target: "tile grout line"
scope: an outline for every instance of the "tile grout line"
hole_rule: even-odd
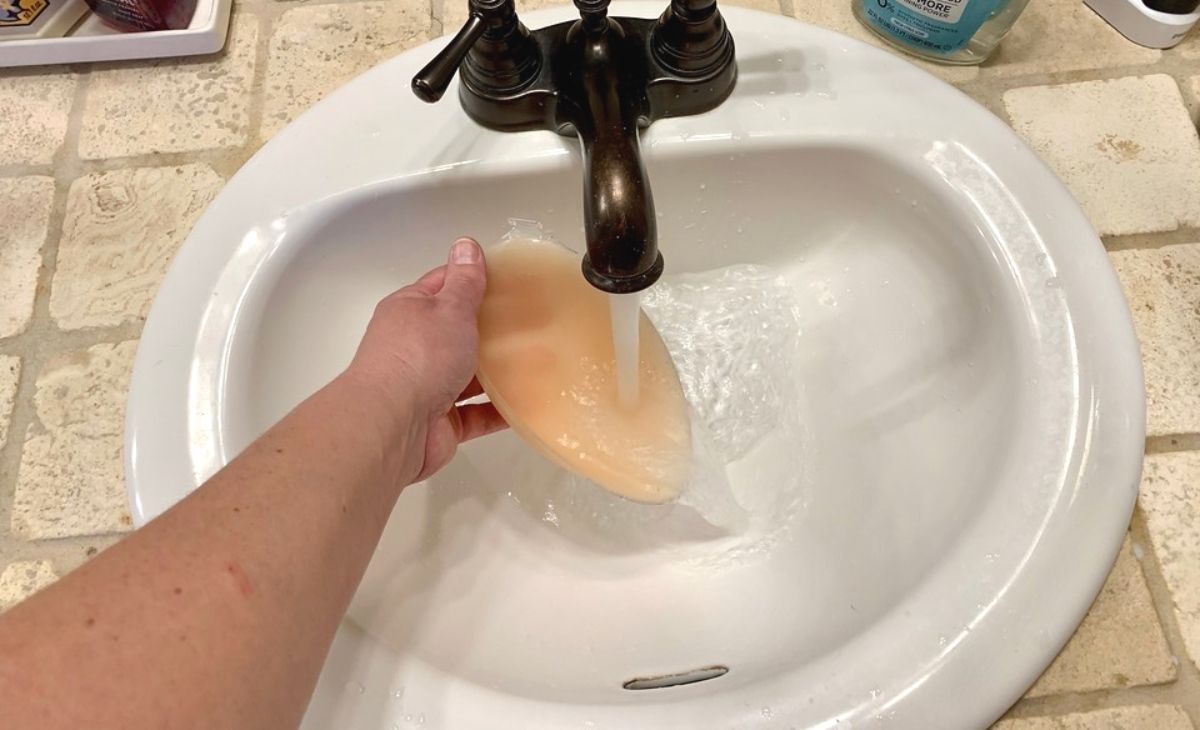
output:
[[[267,140],[263,139],[262,131],[266,102],[267,67],[270,61],[270,44],[280,18],[293,8],[283,6],[276,0],[269,2],[261,2],[253,6],[253,14],[256,19],[258,36],[256,41],[254,71],[251,82],[251,98],[247,113],[247,135],[244,143],[238,150],[236,167],[229,170],[218,170],[227,182]]]
[[[1200,434],[1190,433],[1183,434],[1168,434],[1147,437],[1145,453],[1149,455],[1154,454],[1200,451]]]
[[[1146,516],[1139,502],[1135,507],[1131,526],[1132,540],[1142,549],[1142,556],[1139,560],[1143,576],[1149,589],[1158,620],[1177,666],[1176,693],[1180,698],[1179,704],[1186,711],[1193,723],[1200,727],[1200,670],[1197,666],[1198,657],[1190,657],[1175,610],[1174,597],[1167,584],[1161,561],[1155,549]]]
[[[1186,226],[1182,226],[1174,230],[1134,234],[1101,236],[1101,239],[1107,251],[1114,252],[1132,250],[1151,250],[1173,245],[1189,244],[1200,242],[1200,228]]]

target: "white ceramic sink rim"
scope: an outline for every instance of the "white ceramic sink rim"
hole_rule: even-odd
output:
[[[881,150],[924,142],[932,154],[977,151],[998,179],[1025,181],[1014,194],[1048,251],[1093,393],[1080,393],[1079,477],[1046,517],[1033,544],[973,623],[930,663],[911,671],[905,689],[876,701],[851,671],[827,677],[819,691],[829,707],[844,705],[846,720],[918,727],[969,727],[991,720],[1019,695],[1064,643],[1100,587],[1120,543],[1136,495],[1144,424],[1140,366],[1129,314],[1104,251],[1066,189],[1004,124],[958,92],[888,54],[835,34],[765,14],[735,8],[725,11],[739,44],[743,75],[734,99],[712,115],[656,123],[645,138],[656,156],[688,155],[705,144],[768,149],[782,141],[822,146],[875,137]],[[467,122],[452,97],[437,106],[422,106],[406,93],[407,79],[443,43],[442,39],[383,64],[340,90],[277,136],[236,175],[195,228],[170,270],[145,327],[135,366],[127,418],[127,470],[133,517],[139,526],[179,499],[227,459],[218,426],[228,333],[246,302],[241,288],[288,237],[271,235],[273,222],[303,209],[336,207],[339,197],[381,194],[428,174],[450,176],[575,165],[563,140],[549,134],[503,135],[479,130]],[[667,713],[655,727],[702,727],[715,716],[774,726],[758,709],[769,704],[780,723],[805,714],[806,695],[782,674],[776,688],[763,688],[769,699],[749,693],[741,709],[698,693],[660,696]],[[801,93],[778,99],[758,88],[753,62],[776,51],[798,53],[811,75]],[[585,716],[598,727],[638,727],[637,707],[540,707],[541,727],[577,726]],[[442,695],[478,717],[502,717],[513,708],[511,696],[459,682]],[[335,648],[328,675],[362,646],[347,628]],[[573,11],[559,8],[523,16],[531,28],[567,19]],[[654,4],[614,5],[613,14],[656,15],[661,8]],[[849,658],[878,643],[880,636],[865,635],[844,650]],[[756,103],[792,110],[790,123],[778,116],[760,114]],[[819,89],[816,66],[828,67],[833,86]],[[918,94],[925,104],[902,104],[904,94]],[[864,72],[868,68],[887,81],[886,88]],[[836,104],[816,100],[820,95],[837,95]],[[455,727],[475,727],[466,716]],[[1034,634],[1037,642],[1014,640]]]

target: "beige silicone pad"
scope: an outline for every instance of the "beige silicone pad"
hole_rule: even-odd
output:
[[[579,256],[556,244],[536,241],[509,241],[488,251],[488,285],[480,316],[480,383],[512,428],[546,457],[626,498],[640,502],[659,503],[677,498],[684,485],[690,467],[691,439],[687,407],[675,368],[661,337],[643,313],[640,318],[639,401],[628,407],[618,404],[608,296],[590,286],[581,275]]]

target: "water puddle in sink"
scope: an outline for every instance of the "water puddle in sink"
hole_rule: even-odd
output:
[[[797,376],[801,354],[800,309],[794,283],[770,268],[754,265],[739,265],[706,272],[668,276],[643,295],[642,308],[660,333],[674,362],[691,412],[693,461],[690,478],[679,500],[663,505],[636,504],[616,496],[576,474],[558,470],[552,479],[509,491],[508,496],[551,528],[578,543],[612,551],[660,552],[672,563],[707,569],[734,565],[766,555],[785,536],[807,501],[805,457],[808,433],[804,419],[804,394]],[[637,315],[637,303],[632,297],[615,305],[627,309],[618,315]],[[615,321],[614,337],[622,336]]]

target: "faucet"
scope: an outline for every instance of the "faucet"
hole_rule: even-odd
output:
[[[580,139],[584,170],[584,217],[587,251],[582,263],[584,277],[595,287],[608,293],[633,293],[649,287],[662,275],[664,263],[658,248],[653,198],[640,150],[639,131],[657,119],[703,113],[717,106],[731,94],[737,77],[733,41],[714,0],[674,0],[658,20],[607,16],[609,0],[573,0],[581,18],[530,32],[518,19],[514,0],[469,0],[470,18],[448,44],[412,81],[413,92],[431,104],[442,97],[456,72],[461,72],[460,101],[467,114],[480,125],[500,131],[550,130]]]

